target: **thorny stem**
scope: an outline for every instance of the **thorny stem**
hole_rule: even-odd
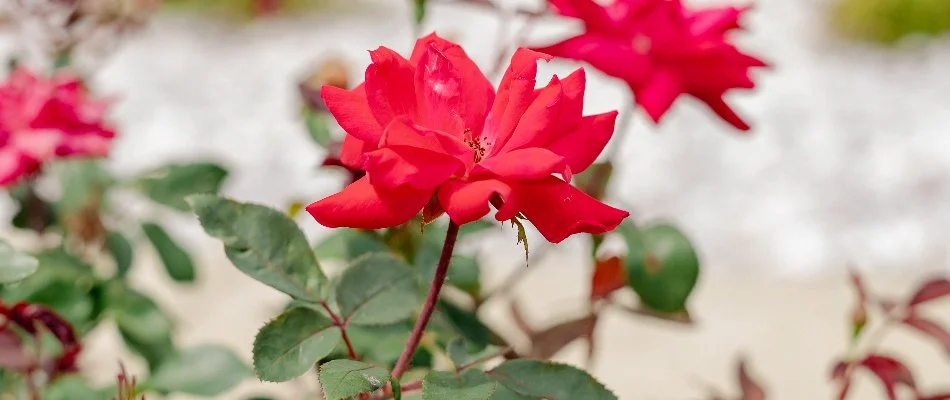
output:
[[[426,327],[433,313],[446,277],[458,234],[459,226],[450,220],[440,259],[422,310],[413,329],[409,339],[392,372],[392,376],[398,380],[407,369],[412,358],[420,342]]]

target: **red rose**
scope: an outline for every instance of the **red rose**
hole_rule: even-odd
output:
[[[409,61],[385,46],[371,52],[372,64],[367,68],[364,83],[352,91],[327,86],[321,91],[328,108],[347,132],[341,152],[341,161],[348,166],[368,173],[342,191],[312,204],[306,209],[324,226],[375,229],[401,225],[416,215],[435,197],[434,204],[444,210],[456,225],[472,222],[490,213],[489,203],[497,208],[496,220],[510,220],[520,213],[532,222],[550,242],[558,242],[572,234],[582,232],[600,233],[614,229],[629,214],[601,203],[568,184],[572,174],[585,170],[603,149],[612,135],[616,112],[582,117],[585,74],[580,69],[562,80],[555,76],[545,88],[535,89],[538,59],[551,59],[547,55],[524,49],[517,51],[497,91],[460,47],[433,34],[418,41]]]
[[[61,73],[49,79],[42,78],[23,68],[17,68],[0,86],[0,185],[8,185],[37,171],[45,162],[58,157],[105,156],[116,133],[103,122],[107,102],[90,99],[78,78],[69,74]]]
[[[722,97],[729,90],[735,88],[751,89],[755,85],[748,73],[750,68],[767,66],[764,62],[741,52],[727,40],[726,33],[741,28],[738,21],[746,8],[729,7],[692,10],[684,7],[680,0],[616,0],[604,7],[591,0],[550,0],[550,4],[562,15],[583,20],[586,32],[556,44],[536,50],[556,56],[585,61],[607,74],[624,80],[634,93],[636,101],[656,123],[680,95],[688,94],[704,102],[719,116],[740,130],[748,130],[749,126],[725,103]]]

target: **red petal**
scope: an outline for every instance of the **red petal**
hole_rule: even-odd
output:
[[[919,304],[939,299],[944,297],[950,295],[950,280],[943,278],[937,278],[929,281],[922,285],[911,299],[909,303],[910,306],[915,306]]]
[[[321,90],[321,96],[326,104],[328,109],[343,129],[348,133],[363,141],[374,145],[378,143],[382,134],[382,128],[374,117],[367,100],[366,94],[362,85],[351,91],[331,86],[324,86]]]
[[[441,186],[438,192],[439,201],[453,222],[460,225],[480,219],[490,212],[489,203],[492,197],[497,195],[505,202],[496,215],[496,219],[503,221],[513,218],[517,214],[516,203],[513,197],[512,188],[503,181],[492,179],[473,181],[452,180]]]
[[[650,68],[650,61],[648,57],[634,51],[631,44],[618,42],[602,36],[593,34],[583,34],[546,47],[536,49],[538,51],[560,57],[584,61],[608,75],[624,80],[631,86],[638,87],[645,78]]]
[[[896,384],[903,384],[913,388],[915,385],[913,377],[911,373],[907,367],[899,361],[890,357],[878,355],[869,355],[861,361],[860,365],[868,369],[876,375],[885,387],[889,400],[897,400],[896,393]]]
[[[511,136],[525,111],[534,99],[534,88],[536,79],[538,59],[550,60],[552,56],[521,48],[516,51],[512,58],[511,63],[503,76],[480,138],[480,142],[488,151],[489,155],[497,153]]]
[[[618,112],[612,111],[607,113],[583,117],[578,127],[573,131],[556,139],[546,146],[551,151],[564,157],[573,173],[580,173],[590,166],[608,143],[615,129],[615,122]]]
[[[365,75],[365,89],[369,106],[380,126],[387,126],[393,118],[402,115],[416,116],[416,95],[414,87],[414,68],[401,56],[392,50],[384,47],[380,47],[376,50],[370,52],[372,63],[367,69]]]
[[[656,74],[643,86],[638,88],[634,88],[636,103],[642,107],[654,122],[659,122],[661,118],[670,108],[678,96],[683,93],[682,87],[673,74],[666,72],[661,72]]]
[[[710,8],[691,11],[689,13],[690,32],[694,35],[699,36],[708,34],[717,36],[722,39],[728,31],[740,28],[739,19],[746,8],[732,7],[723,7],[721,8]]]
[[[364,168],[373,186],[389,189],[394,189],[404,185],[409,185],[418,190],[433,189],[444,182],[464,166],[457,158],[423,149],[405,146],[394,146],[381,149],[365,154]]]
[[[432,195],[432,191],[420,191],[408,187],[392,190],[377,188],[370,184],[368,177],[363,177],[345,188],[340,192],[308,205],[307,210],[318,223],[330,228],[345,227],[364,229],[379,229],[400,225],[408,221],[422,209]]]
[[[472,172],[473,176],[492,174],[507,180],[531,180],[543,178],[555,173],[561,173],[565,180],[571,180],[571,171],[563,157],[547,149],[541,148],[520,149],[494,156],[482,161],[476,165]]]
[[[460,95],[461,79],[458,72],[445,56],[431,46],[416,65],[415,88],[418,100],[418,117],[416,121],[426,127],[461,136],[462,132],[465,128],[464,123],[461,119],[460,104]]]
[[[410,61],[413,65],[417,65],[429,47],[433,47],[439,50],[455,68],[461,80],[460,92],[463,99],[461,117],[465,121],[464,126],[476,133],[481,133],[489,109],[494,99],[495,93],[494,87],[474,62],[468,56],[460,46],[443,39],[433,33],[417,41]]]
[[[552,177],[538,180],[519,182],[515,188],[517,198],[531,199],[519,204],[521,211],[549,242],[558,243],[574,233],[602,233],[613,230],[630,213],[606,205],[559,179]]]
[[[549,4],[554,7],[557,12],[564,16],[576,18],[584,20],[586,26],[588,31],[611,31],[616,24],[604,7],[591,0],[549,0]]]
[[[369,146],[364,142],[353,135],[347,133],[341,145],[339,158],[342,164],[353,169],[363,169],[363,154],[376,148],[373,146]]]
[[[546,87],[538,91],[536,97],[524,113],[510,139],[505,143],[500,152],[529,147],[536,147],[548,143],[555,137],[564,132],[568,132],[574,129],[582,119],[583,103],[583,96],[586,84],[586,76],[582,68],[569,75],[562,81],[555,76]]]
[[[406,146],[426,149],[435,153],[450,155],[460,160],[469,170],[474,164],[474,150],[463,143],[459,139],[438,131],[430,130],[417,126],[405,119],[395,119],[387,128],[380,143],[381,147]]]
[[[950,332],[931,320],[913,314],[905,317],[903,323],[914,328],[938,341],[943,347],[946,353],[950,356]]]

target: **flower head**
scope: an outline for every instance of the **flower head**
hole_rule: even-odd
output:
[[[0,86],[0,185],[8,185],[39,170],[44,163],[58,157],[105,156],[116,133],[103,121],[108,102],[90,99],[79,78],[62,72],[49,79],[40,77],[25,69],[17,68]]]
[[[727,40],[727,32],[741,28],[738,20],[747,8],[732,7],[693,9],[685,8],[680,0],[616,0],[604,7],[593,0],[550,0],[550,4],[562,15],[583,20],[585,25],[585,33],[537,50],[556,56],[585,61],[607,74],[624,80],[634,93],[636,101],[654,121],[658,122],[679,96],[685,94],[693,96],[707,104],[716,114],[740,130],[748,130],[749,126],[724,102],[723,95],[729,90],[735,88],[753,89],[754,83],[749,75],[749,68],[766,66],[765,62],[741,52]]]
[[[582,116],[585,76],[582,68],[562,79],[554,77],[546,87],[535,89],[538,59],[550,60],[550,56],[522,48],[515,53],[497,91],[460,47],[433,34],[418,41],[409,60],[384,46],[371,52],[372,63],[366,70],[364,83],[351,91],[325,86],[321,92],[327,106],[347,133],[343,143],[340,158],[345,165],[368,173],[342,191],[312,204],[307,209],[323,226],[374,229],[396,226],[408,221],[424,209],[447,213],[453,222],[461,225],[481,218],[490,212],[489,204],[497,208],[496,219],[503,222],[521,215],[530,220],[549,241],[558,242],[572,234],[582,232],[604,232],[614,229],[628,213],[603,204],[569,185],[572,174],[585,170],[595,159],[611,137],[617,112]]]

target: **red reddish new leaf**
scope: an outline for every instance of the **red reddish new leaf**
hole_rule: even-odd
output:
[[[923,284],[914,295],[908,304],[912,307],[927,302],[939,299],[946,296],[950,296],[950,281],[946,278],[935,278]]]
[[[867,302],[867,292],[863,283],[862,279],[855,270],[851,269],[849,272],[851,283],[855,290],[858,297],[859,302],[863,304]]]
[[[25,349],[20,339],[15,333],[8,330],[0,330],[0,367],[13,370],[24,371],[34,364],[34,361]]]
[[[618,289],[625,287],[627,280],[627,275],[623,265],[623,260],[615,256],[605,259],[598,259],[596,262],[591,284],[591,299],[598,299],[605,298]]]
[[[885,387],[889,400],[897,400],[896,391],[897,384],[902,384],[912,388],[916,386],[914,379],[910,371],[904,364],[897,360],[887,356],[873,354],[865,357],[859,364],[874,373]]]
[[[946,353],[950,356],[950,333],[944,328],[933,321],[914,314],[910,314],[903,319],[903,323],[914,328],[938,341],[943,346]]]

